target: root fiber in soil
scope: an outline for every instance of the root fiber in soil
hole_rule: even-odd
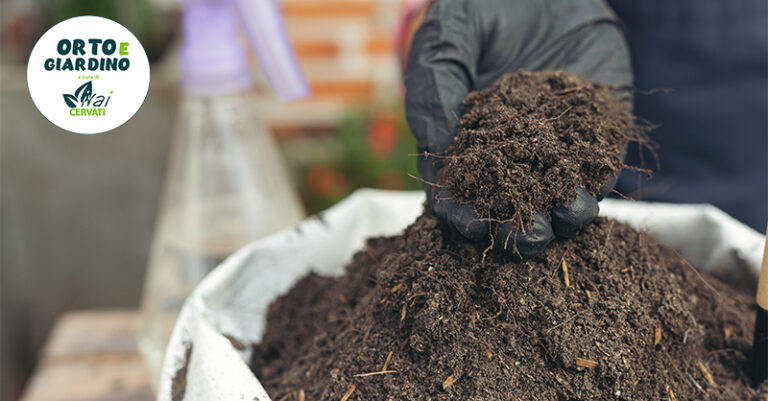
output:
[[[527,262],[513,262],[494,251],[483,257],[484,245],[465,241],[427,211],[399,236],[371,239],[363,251],[357,253],[341,278],[307,276],[269,308],[267,333],[255,349],[252,367],[274,400],[744,400],[751,399],[754,393],[747,382],[754,312],[751,299],[713,277],[698,272],[674,250],[624,224],[600,217],[575,239],[556,239],[541,256]]]

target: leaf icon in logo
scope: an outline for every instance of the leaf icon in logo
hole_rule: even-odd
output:
[[[65,94],[63,95],[65,103],[71,108],[75,108],[76,106],[75,101],[77,100],[76,96],[69,94]]]
[[[92,92],[92,81],[88,81],[88,82],[80,86],[76,91],[74,96],[76,99],[79,97],[80,102],[83,103],[91,96]]]

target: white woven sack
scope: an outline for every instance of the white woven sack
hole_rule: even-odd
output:
[[[270,401],[266,391],[248,368],[249,351],[237,351],[223,335],[229,335],[247,344],[258,342],[264,333],[267,307],[277,297],[287,292],[295,282],[311,271],[328,275],[340,275],[353,253],[362,248],[367,237],[398,234],[422,212],[423,192],[397,192],[365,189],[357,191],[318,217],[310,218],[291,228],[254,242],[235,253],[208,275],[187,300],[178,319],[167,350],[159,386],[158,401],[171,401],[171,381],[184,360],[187,347],[194,344],[188,366],[185,401],[220,400]],[[707,205],[679,205],[609,200],[600,203],[601,215],[619,220],[656,235],[660,240],[676,248],[696,266],[704,270],[727,268],[738,274],[748,273],[756,277],[761,262],[764,237],[713,206]]]

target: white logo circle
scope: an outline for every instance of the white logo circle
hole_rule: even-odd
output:
[[[27,72],[28,87],[33,101],[40,112],[55,125],[65,130],[81,134],[97,134],[115,129],[130,119],[140,108],[147,94],[150,78],[149,62],[141,44],[131,32],[116,22],[105,18],[92,16],[80,16],[63,21],[52,27],[38,40],[30,55]]]

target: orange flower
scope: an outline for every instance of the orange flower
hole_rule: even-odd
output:
[[[373,117],[370,123],[367,140],[368,148],[374,156],[381,157],[385,157],[392,153],[397,142],[397,118],[395,114],[391,113],[383,113]]]

